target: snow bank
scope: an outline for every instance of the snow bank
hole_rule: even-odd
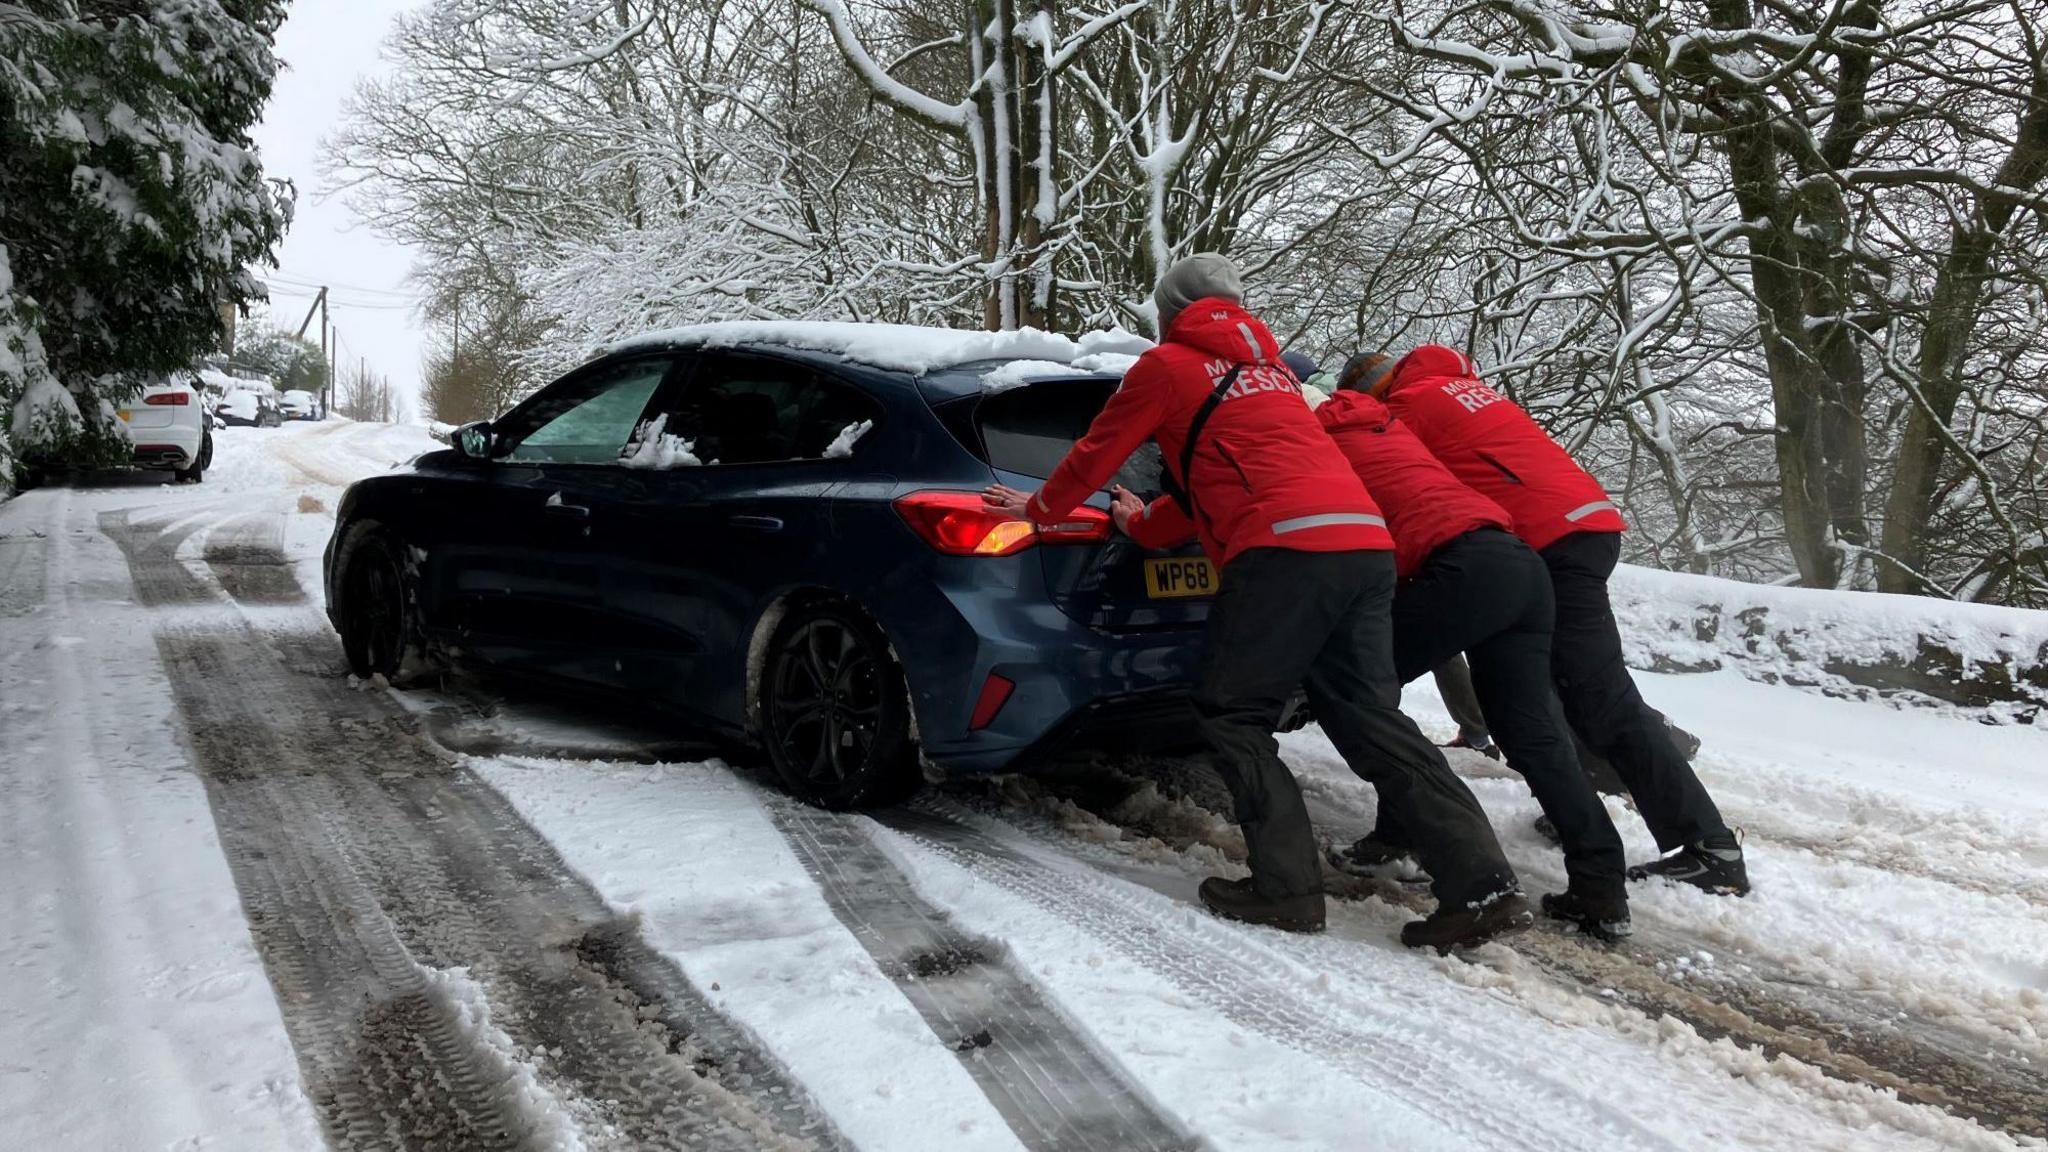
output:
[[[1133,357],[1151,342],[1121,329],[1087,333],[1078,340],[1032,328],[997,332],[902,325],[809,321],[734,321],[694,325],[645,334],[609,345],[605,352],[654,347],[731,347],[743,344],[773,344],[833,354],[881,368],[923,373],[975,361],[1009,359],[1038,360],[1064,366],[1084,357]]]
[[[1964,706],[2019,705],[2026,714],[2048,703],[2048,613],[1899,595],[1774,587],[1623,565],[1609,585],[1630,666],[1656,671],[1697,672],[1731,668],[1752,679],[1828,688],[1852,694],[1908,692]]]

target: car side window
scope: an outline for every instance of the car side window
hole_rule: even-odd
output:
[[[823,459],[850,455],[880,413],[874,399],[805,365],[737,353],[706,354],[666,423],[666,431],[686,440],[694,457],[709,466]]]
[[[509,417],[498,433],[512,442],[502,458],[518,462],[597,464],[617,462],[671,366],[668,356],[627,360],[561,382]]]

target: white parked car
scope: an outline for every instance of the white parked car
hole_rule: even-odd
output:
[[[285,391],[280,402],[285,420],[313,420],[318,418],[318,407],[316,398],[309,391],[293,389]]]
[[[134,445],[133,462],[137,468],[172,471],[179,481],[200,482],[211,460],[213,445],[209,426],[211,422],[199,390],[189,382],[168,381],[151,385],[116,409]]]

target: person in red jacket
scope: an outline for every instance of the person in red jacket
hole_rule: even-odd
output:
[[[1119,488],[1112,509],[1119,526],[1141,543],[1160,546],[1196,535],[1220,570],[1220,592],[1210,608],[1192,703],[1230,791],[1248,849],[1249,880],[1206,879],[1199,889],[1204,904],[1221,916],[1295,930],[1318,931],[1326,918],[1321,862],[1298,784],[1280,758],[1273,733],[1296,686],[1305,685],[1316,717],[1352,769],[1378,787],[1382,805],[1399,814],[1432,878],[1438,910],[1402,928],[1403,943],[1449,950],[1525,927],[1533,918],[1483,811],[1437,750],[1399,709],[1388,613],[1396,577],[1384,519],[1333,443],[1316,423],[1269,330],[1243,306],[1237,269],[1224,257],[1206,254],[1184,259],[1165,272],[1154,294],[1164,341],[1138,359],[1118,391],[1036,494],[991,487],[987,503],[1042,524],[1056,523],[1103,486],[1132,452],[1154,438],[1188,509],[1169,496],[1146,506]]]
[[[1542,897],[1545,912],[1610,941],[1630,932],[1622,838],[1577,760],[1567,724],[1550,683],[1554,608],[1549,577],[1539,556],[1509,531],[1513,520],[1499,505],[1460,482],[1377,398],[1342,389],[1316,409],[1316,416],[1388,518],[1400,581],[1392,607],[1394,657],[1397,675],[1405,684],[1462,653],[1468,653],[1474,691],[1510,766],[1523,776],[1561,836],[1569,881],[1567,891]],[[1372,866],[1409,853],[1412,840],[1394,813],[1383,811],[1375,830],[1351,849],[1353,863]]]
[[[1628,872],[1631,879],[1661,877],[1720,893],[1744,894],[1750,888],[1739,842],[1661,720],[1642,699],[1625,664],[1606,583],[1619,560],[1624,520],[1601,486],[1521,408],[1478,379],[1477,367],[1461,351],[1425,344],[1390,365],[1356,357],[1343,374],[1348,385],[1378,397],[1460,481],[1498,503],[1512,518],[1515,533],[1540,554],[1550,574],[1557,606],[1552,662],[1555,686],[1572,727],[1590,748],[1612,763],[1665,856]]]

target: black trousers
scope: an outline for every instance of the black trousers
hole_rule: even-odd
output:
[[[1556,597],[1556,623],[1552,655],[1553,678],[1568,721],[1588,747],[1611,764],[1661,848],[1666,851],[1729,831],[1719,811],[1659,715],[1643,701],[1624,662],[1621,643],[1608,592],[1608,580],[1620,557],[1619,534],[1583,532],[1565,536],[1542,551]]]
[[[1565,717],[1552,687],[1553,595],[1543,561],[1515,536],[1497,529],[1478,529],[1441,544],[1414,576],[1400,585],[1393,604],[1395,662],[1404,683],[1443,665],[1460,651],[1468,654],[1473,691],[1509,766],[1522,775],[1560,834],[1571,889],[1589,899],[1614,900],[1625,896],[1625,857],[1620,835],[1579,762]],[[1413,831],[1381,818],[1379,837],[1414,846]]]
[[[1516,880],[1481,807],[1434,747],[1399,709],[1390,614],[1396,576],[1391,552],[1306,552],[1261,547],[1240,554],[1223,569],[1220,592],[1210,610],[1194,703],[1245,834],[1254,883],[1261,895],[1280,897],[1321,890],[1321,862],[1297,781],[1279,758],[1273,732],[1296,685],[1305,686],[1314,715],[1353,771],[1376,786],[1381,804],[1415,832],[1418,859],[1428,868],[1439,904],[1445,908],[1469,905],[1512,887]]]
[[[1469,745],[1484,745],[1492,740],[1491,734],[1478,700],[1467,662],[1461,657],[1454,657],[1432,669],[1435,682],[1449,716],[1458,727],[1460,737]],[[1628,790],[1605,757],[1594,751],[1574,732],[1572,736],[1580,763],[1597,792],[1609,796],[1628,796]],[[1694,760],[1701,743],[1698,737],[1672,722],[1668,716],[1658,713],[1672,738],[1688,761]]]
[[[1451,658],[1433,669],[1434,679],[1445,708],[1458,728],[1459,736],[1467,745],[1482,746],[1491,742],[1490,729],[1478,702],[1469,667],[1461,654]]]

